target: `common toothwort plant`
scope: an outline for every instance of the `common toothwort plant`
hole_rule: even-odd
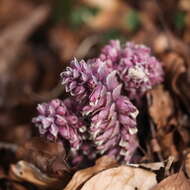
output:
[[[96,58],[85,61],[78,61],[74,58],[71,62],[71,64],[65,71],[61,73],[62,83],[66,90],[73,98],[68,102],[60,100],[53,100],[48,103],[43,103],[37,107],[39,114],[33,121],[39,129],[40,133],[50,139],[56,139],[64,142],[65,140],[69,142],[73,163],[77,163],[82,162],[84,155],[90,159],[94,159],[98,156],[103,155],[109,155],[124,163],[129,162],[135,151],[138,146],[137,134],[137,127],[136,118],[138,114],[138,110],[130,100],[140,100],[143,95],[156,84],[160,83],[163,79],[163,73],[161,65],[156,58],[152,56],[149,48],[143,45],[138,45],[129,42],[121,46],[119,41],[113,40],[102,49],[100,55]],[[69,106],[72,104],[76,104],[76,100],[80,106]]]

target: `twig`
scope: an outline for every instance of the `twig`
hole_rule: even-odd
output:
[[[82,58],[86,56],[89,51],[92,47],[93,46],[100,40],[100,37],[96,35],[92,35],[94,36],[90,36],[84,39],[78,47],[76,51],[75,56],[78,58]]]
[[[17,148],[18,150],[18,145],[12,143],[0,142],[0,149],[9,149],[13,151],[14,152],[16,152]]]
[[[64,91],[64,89],[62,85],[60,84],[58,84],[52,91],[41,94],[38,94],[32,91],[31,88],[27,87],[29,88],[25,88],[25,92],[28,97],[34,101],[38,102],[47,101],[48,101],[52,99],[56,98],[61,95]]]

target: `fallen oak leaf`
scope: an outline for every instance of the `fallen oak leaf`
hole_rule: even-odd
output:
[[[78,190],[78,188],[82,186],[89,178],[101,171],[109,168],[114,167],[118,165],[117,162],[110,157],[106,156],[102,156],[104,157],[99,158],[96,162],[95,166],[85,169],[81,170],[76,172],[71,180],[64,190]]]
[[[157,184],[156,176],[157,175],[152,172],[143,169],[125,166],[121,166],[109,169],[108,169],[101,172],[94,176],[85,183],[81,189],[82,190],[117,190],[150,190],[153,186]]]
[[[174,174],[168,177],[163,180],[151,190],[189,190],[190,188],[190,180],[187,179],[182,171],[176,174]]]

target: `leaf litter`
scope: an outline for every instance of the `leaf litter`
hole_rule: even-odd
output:
[[[6,190],[13,189],[17,190],[56,189],[76,190],[95,189],[159,190],[163,189],[189,189],[190,168],[189,155],[190,136],[189,117],[190,110],[189,77],[190,62],[189,55],[190,29],[188,20],[190,13],[188,0],[155,1],[137,2],[129,0],[125,2],[113,0],[109,3],[97,0],[81,0],[77,2],[69,2],[69,0],[56,4],[53,0],[27,1],[14,0],[10,1],[1,0],[0,5],[0,56],[1,60],[0,69],[0,177],[0,189]],[[110,157],[98,155],[96,160],[85,159],[84,163],[76,167],[72,165],[68,142],[64,140],[64,145],[55,141],[48,141],[41,137],[31,122],[31,118],[37,115],[35,110],[36,104],[56,98],[65,98],[69,96],[60,86],[59,73],[65,69],[71,59],[75,56],[86,60],[97,56],[103,46],[111,39],[119,39],[123,42],[128,41],[145,44],[151,48],[153,53],[162,64],[164,71],[164,81],[147,92],[138,108],[140,112],[137,121],[138,132],[136,137],[140,143],[132,158],[130,163],[121,163]],[[87,154],[91,157],[95,151],[93,147]],[[76,155],[84,155],[79,151],[75,156],[79,159]],[[79,114],[76,106],[75,113]],[[83,151],[87,151],[86,146]]]

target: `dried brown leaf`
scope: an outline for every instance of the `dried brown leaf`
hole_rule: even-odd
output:
[[[185,176],[183,172],[181,172],[170,176],[163,180],[157,185],[151,190],[189,190],[190,188],[190,180],[188,180]]]
[[[174,111],[174,104],[170,95],[168,91],[164,90],[162,85],[160,85],[158,86],[149,92],[149,93],[151,97],[152,103],[149,108],[149,113],[153,120],[156,124],[158,128],[163,127],[165,127],[168,123],[168,122],[172,115]]]
[[[121,166],[119,167],[113,168],[105,170],[101,172],[94,176],[85,183],[81,189],[82,190],[117,190],[148,190],[157,184],[156,178],[156,174],[152,172],[138,168],[131,167],[125,166]]]
[[[27,17],[9,26],[0,33],[1,38],[0,41],[0,54],[1,62],[0,69],[0,73],[4,73],[8,68],[9,70],[10,65],[15,58],[18,54],[20,50],[23,43],[28,37],[36,28],[38,26],[42,23],[44,22],[47,17],[49,11],[49,7],[45,6],[41,6],[32,11]]]
[[[19,181],[26,181],[36,185],[40,187],[48,188],[53,186],[56,189],[61,186],[63,185],[61,181],[55,178],[49,177],[45,174],[40,171],[40,170],[30,163],[29,163],[25,161],[19,161],[17,164],[13,165],[11,165],[11,176],[14,180]]]
[[[160,141],[159,141],[164,155],[166,156],[164,157],[173,156],[175,159],[176,162],[179,158],[179,153],[176,148],[176,145],[174,141],[174,133],[172,132],[170,132],[164,135],[159,137]]]
[[[71,172],[71,168],[69,167],[67,162],[65,149],[61,143],[56,143],[50,142],[42,138],[33,138],[27,142],[22,146],[21,146],[17,152],[18,157],[27,161],[28,161],[33,164],[37,167],[43,172],[49,175],[49,176],[61,178],[65,178],[69,177]]]
[[[7,94],[10,93],[10,84],[8,83],[12,82],[12,73],[11,73],[16,63],[16,61],[18,57],[21,53],[24,46],[24,43],[26,40],[37,27],[45,21],[48,15],[49,11],[49,7],[47,6],[41,6],[28,13],[28,15],[15,23],[12,24],[8,26],[3,30],[0,33],[1,38],[0,39],[0,57],[1,61],[0,68],[0,105],[4,104],[4,103],[9,101],[7,101]]]
[[[49,34],[50,42],[53,47],[53,48],[57,49],[59,54],[62,61],[67,61],[71,59],[75,54],[75,52],[78,46],[79,42],[79,37],[80,35],[75,32],[71,30],[66,26],[57,26],[51,30]]]
[[[180,92],[177,86],[177,81],[180,75],[186,71],[185,62],[184,64],[184,59],[176,53],[174,52],[170,53],[168,53],[164,58],[163,60],[165,71],[167,75],[166,81],[167,80],[169,80],[171,83],[173,89],[176,94],[180,95]]]
[[[6,26],[18,20],[18,19],[22,19],[24,17],[28,15],[28,13],[32,11],[34,7],[33,3],[31,1],[21,0],[1,0],[0,3],[0,25],[2,26]]]
[[[64,190],[79,190],[77,189],[83,185],[86,181],[94,175],[101,171],[109,168],[114,167],[118,165],[116,162],[116,161],[109,157],[105,156],[100,158],[96,161],[96,162],[95,166],[85,169],[78,171],[75,174],[69,183]]]

